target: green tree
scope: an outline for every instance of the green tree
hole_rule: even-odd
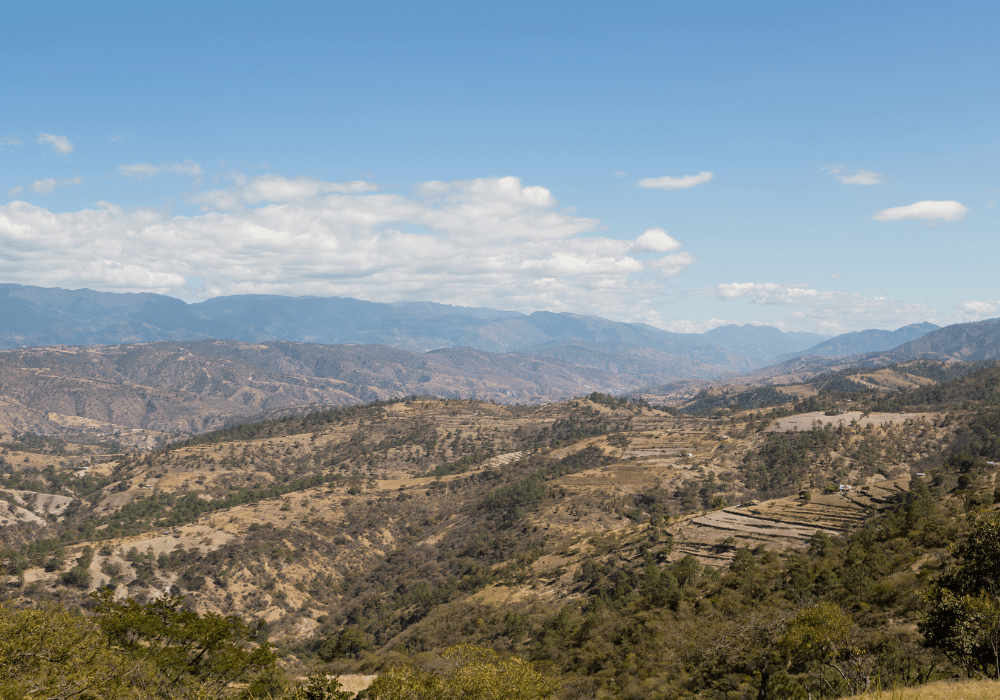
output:
[[[173,697],[198,692],[217,698],[263,694],[277,688],[275,656],[256,628],[247,625],[241,618],[208,613],[203,616],[185,609],[182,596],[170,596],[158,599],[147,605],[141,605],[133,600],[115,601],[111,589],[103,589],[92,594],[101,632],[109,645],[147,664],[151,671],[142,681],[146,697]],[[243,689],[235,688],[234,683],[247,684]]]
[[[373,700],[538,700],[550,697],[558,687],[555,681],[537,670],[528,662],[517,657],[504,658],[492,650],[472,645],[457,645],[446,649],[440,654],[449,666],[442,672],[427,671],[411,666],[399,666],[391,668],[377,678],[365,693]]]
[[[788,661],[791,669],[806,674],[825,686],[828,692],[841,695],[837,686],[843,684],[850,695],[865,693],[871,687],[873,668],[864,651],[856,641],[856,628],[851,618],[832,602],[826,601],[802,610],[789,622],[786,633],[780,644],[780,651]]]
[[[350,700],[354,697],[354,693],[341,690],[341,685],[338,678],[320,673],[314,673],[308,677],[305,683],[296,683],[288,695],[288,700]]]
[[[143,671],[131,659],[103,643],[99,630],[93,619],[70,613],[61,608],[14,610],[0,606],[0,699],[7,700],[73,698],[77,700],[113,700],[142,697],[133,688],[132,680]]]
[[[347,656],[355,658],[369,646],[368,638],[363,631],[355,627],[347,627],[338,635],[327,640],[320,648],[318,654],[325,661],[330,661],[335,658]]]
[[[85,589],[89,588],[92,581],[92,577],[87,568],[78,565],[73,567],[69,571],[64,572],[60,575],[62,582],[66,585]]]
[[[943,651],[971,675],[1000,678],[1000,514],[993,513],[977,519],[968,537],[954,552],[959,564],[924,593],[929,608],[919,623],[919,628],[929,645]]]
[[[668,606],[672,609],[676,610],[679,604],[681,596],[677,579],[670,570],[662,571],[650,561],[646,568],[642,585],[642,593],[648,604],[653,607],[659,607]]]
[[[871,531],[863,528],[852,540],[845,554],[840,573],[840,578],[844,586],[855,598],[857,602],[861,602],[871,589],[875,582],[884,572],[886,563],[883,551],[877,544]]]

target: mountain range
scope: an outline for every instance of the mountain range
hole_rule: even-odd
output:
[[[801,381],[820,374],[855,367],[874,369],[919,360],[927,360],[943,362],[970,362],[1000,359],[1000,319],[989,319],[965,324],[955,324],[933,330],[907,342],[885,350],[839,356],[825,356],[818,354],[803,354],[773,365],[746,374],[740,379],[740,383],[757,384],[772,384]]]
[[[279,340],[304,343],[385,345],[417,353],[448,348],[466,347],[490,353],[516,353],[545,357],[635,378],[640,383],[653,384],[678,378],[710,379],[763,367],[784,355],[801,352],[829,338],[815,333],[783,332],[770,326],[723,326],[702,334],[668,332],[646,324],[617,322],[597,317],[539,311],[529,314],[485,308],[461,307],[425,302],[376,303],[349,298],[292,297],[256,295],[218,297],[194,304],[163,295],[68,290],[0,284],[0,347],[111,345],[130,343],[227,339],[253,343]]]
[[[936,324],[926,322],[904,326],[894,331],[874,329],[847,333],[825,340],[806,350],[779,357],[776,361],[781,362],[806,355],[832,357],[842,357],[889,350],[908,342],[922,337],[931,332],[942,328]]]
[[[989,359],[1000,356],[1000,320],[941,327],[931,323],[912,324],[893,331],[873,329],[831,337],[801,332],[784,332],[769,326],[727,325],[702,333],[672,333],[646,324],[611,321],[600,317],[542,311],[530,313],[422,302],[378,303],[349,298],[293,297],[253,295],[218,297],[194,304],[163,295],[70,290],[0,284],[0,349],[21,349],[51,346],[102,346],[101,355],[140,356],[139,348],[111,351],[110,347],[155,343],[148,357],[180,353],[200,357],[206,354],[276,370],[282,376],[337,380],[336,391],[329,385],[311,400],[340,403],[413,393],[479,397],[509,402],[553,400],[589,390],[628,391],[680,382],[731,381],[771,383],[787,378],[796,380],[853,365],[880,366],[919,358],[951,361]],[[300,367],[275,360],[275,354],[321,356],[341,369],[325,375],[312,360]],[[280,401],[271,396],[271,405],[307,402],[306,394],[292,396],[282,389]],[[218,392],[227,402],[239,393],[234,385]],[[259,412],[269,401],[247,400]],[[249,358],[249,347],[269,348]],[[108,369],[106,379],[121,374]],[[10,367],[10,356],[0,364]]]

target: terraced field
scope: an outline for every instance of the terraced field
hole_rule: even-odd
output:
[[[840,535],[859,527],[868,517],[886,507],[891,496],[906,490],[907,478],[894,480],[877,482],[860,490],[828,495],[810,494],[810,501],[794,497],[730,507],[685,519],[671,528],[676,543],[671,559],[679,559],[687,555],[695,556],[704,564],[727,565],[737,549],[762,546],[771,551],[783,551],[791,547],[804,547],[818,530],[832,536]]]

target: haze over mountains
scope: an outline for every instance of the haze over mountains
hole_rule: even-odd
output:
[[[517,354],[492,354],[467,348],[444,349],[421,354],[380,345],[324,345],[272,341],[265,344],[223,340],[145,343],[132,345],[16,349],[0,352],[0,430],[28,430],[45,433],[62,432],[67,429],[85,433],[104,432],[116,426],[166,433],[199,432],[217,427],[232,419],[287,412],[291,407],[344,406],[415,394],[484,399],[507,403],[542,403],[599,391],[616,393],[641,388],[635,380],[554,360]]]
[[[0,347],[10,349],[37,346],[113,346],[138,343],[158,343],[147,350],[101,351],[102,359],[123,353],[135,363],[161,365],[170,358],[186,357],[212,378],[209,356],[247,366],[236,374],[262,381],[308,385],[309,391],[282,391],[265,399],[243,379],[207,393],[229,402],[236,396],[255,412],[271,407],[313,402],[342,403],[415,393],[475,397],[511,402],[555,400],[592,391],[631,391],[682,380],[711,381],[745,375],[752,381],[769,382],[786,375],[799,378],[856,364],[877,366],[915,359],[976,360],[1000,357],[1000,329],[994,320],[941,328],[928,322],[891,330],[865,330],[831,338],[808,333],[784,332],[770,326],[723,326],[701,334],[668,332],[644,324],[609,321],[598,317],[540,311],[529,314],[485,308],[456,307],[428,302],[383,304],[348,298],[292,297],[253,295],[219,297],[195,304],[158,294],[129,294],[32,287],[0,284]],[[186,385],[139,381],[128,372],[108,367],[101,371],[102,380],[132,382],[161,389],[191,391]],[[239,342],[203,343],[219,339]],[[206,395],[201,384],[195,394]]]
[[[840,356],[825,356],[811,353],[793,357],[777,364],[744,375],[742,382],[754,384],[771,384],[803,380],[822,373],[854,367],[865,368],[878,368],[918,360],[927,360],[949,362],[970,362],[1000,359],[1000,318],[954,325],[934,330],[906,343],[885,350]]]
[[[936,324],[926,322],[904,326],[894,331],[874,329],[846,333],[826,340],[806,350],[777,358],[782,361],[806,355],[813,355],[831,357],[840,357],[889,350],[941,328]]]
[[[348,298],[293,297],[254,295],[219,297],[193,304],[158,294],[129,294],[0,285],[0,343],[7,347],[50,345],[102,345],[173,340],[231,339],[247,342],[278,340],[330,344],[358,343],[387,345],[416,353],[461,346],[492,353],[514,352],[545,356],[619,372],[623,364],[630,365],[629,374],[662,374],[664,365],[677,365],[677,371],[686,376],[710,376],[764,366],[779,356],[807,349],[827,337],[809,333],[785,333],[768,326],[726,326],[701,334],[670,333],[645,324],[613,322],[602,318],[538,311],[531,314],[482,308],[459,307],[426,302],[377,303]]]

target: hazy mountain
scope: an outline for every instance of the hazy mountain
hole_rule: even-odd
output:
[[[906,343],[896,348],[896,352],[913,356],[938,355],[962,361],[974,361],[1000,358],[1000,319],[991,319],[982,321],[948,326],[926,334],[918,339]]]
[[[805,350],[777,358],[782,361],[808,355],[831,357],[840,357],[889,350],[942,328],[934,324],[925,322],[905,326],[893,331],[875,329],[846,333],[826,340]]]
[[[598,317],[540,311],[529,314],[483,308],[449,306],[430,302],[377,303],[348,298],[293,297],[254,295],[219,297],[195,304],[156,294],[129,294],[0,285],[0,347],[63,345],[106,345],[143,342],[220,339],[258,342],[281,340],[293,342],[333,344],[356,343],[385,345],[416,352],[462,347],[495,353],[519,352],[555,358],[612,372],[618,367],[635,367],[627,373],[657,383],[684,376],[713,377],[762,367],[781,355],[804,350],[825,337],[804,333],[784,333],[771,327],[727,326],[702,334],[670,333],[645,324],[616,322]]]
[[[34,348],[0,351],[0,431],[12,429],[45,432],[100,430],[109,425],[166,432],[206,430],[238,416],[252,416],[287,408],[317,404],[348,405],[415,394],[493,400],[505,403],[543,403],[596,392],[617,392],[639,389],[640,384],[629,378],[552,359],[513,353],[495,354],[467,348],[448,348],[421,354],[381,345],[326,345],[283,342],[249,343],[227,340],[213,340],[109,346]]]
[[[720,349],[744,356],[746,360],[744,370],[763,365],[789,352],[787,348],[812,344],[825,340],[828,336],[802,332],[783,332],[773,327],[748,325],[740,326],[733,324],[714,328],[701,336]]]
[[[925,333],[920,337],[887,350],[842,356],[824,356],[812,353],[795,356],[774,365],[756,370],[745,375],[740,379],[751,384],[769,384],[802,381],[820,374],[855,367],[874,369],[916,360],[953,361],[967,362],[1000,359],[1000,318],[983,321],[952,325]],[[899,332],[912,327],[903,327]],[[932,324],[918,324],[918,327]]]

